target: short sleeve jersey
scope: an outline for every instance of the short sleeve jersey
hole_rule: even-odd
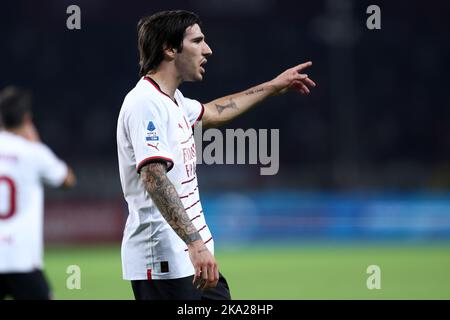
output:
[[[67,174],[67,166],[44,144],[31,142],[17,135],[4,131],[0,131],[0,273],[27,272],[43,269],[43,213],[44,197],[43,184],[56,187],[62,184]]]
[[[196,150],[193,132],[193,128],[203,115],[204,107],[198,101],[185,98],[178,89],[175,94],[175,101],[161,91],[157,83],[150,78],[144,76],[125,98],[119,114],[117,128],[117,141],[119,170],[122,189],[128,206],[128,216],[125,227],[122,244],[122,260],[123,278],[127,280],[162,279],[174,279],[193,275],[194,271],[186,245],[166,221],[146,190],[140,176],[141,168],[152,161],[162,161],[167,163],[167,176],[173,184],[188,215],[210,251],[214,253],[214,243],[203,214],[196,174]]]

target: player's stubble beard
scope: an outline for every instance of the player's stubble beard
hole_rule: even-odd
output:
[[[191,61],[186,61],[185,59],[181,59],[177,61],[175,61],[175,64],[178,70],[180,70],[181,77],[184,81],[189,82],[193,82],[202,81],[203,79],[203,75],[201,71],[201,66],[200,64],[203,59],[202,60],[201,58],[199,62],[192,62],[193,58]]]

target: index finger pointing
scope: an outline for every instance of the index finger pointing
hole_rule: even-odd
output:
[[[298,71],[300,71],[306,68],[311,66],[312,65],[312,61],[308,61],[308,62],[303,63],[296,66],[295,69]]]

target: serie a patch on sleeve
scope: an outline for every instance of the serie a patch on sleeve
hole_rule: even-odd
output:
[[[154,121],[149,121],[147,128],[146,141],[158,141],[159,139],[159,138],[156,127],[153,122]]]

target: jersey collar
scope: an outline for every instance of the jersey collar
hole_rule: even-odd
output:
[[[169,95],[162,91],[159,85],[155,80],[148,76],[144,76],[144,79],[151,83],[160,93],[166,96],[178,106],[178,104],[176,100],[171,98]]]

